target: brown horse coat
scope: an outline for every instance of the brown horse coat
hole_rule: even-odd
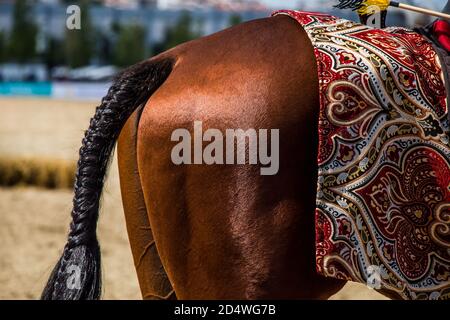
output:
[[[175,58],[175,66],[167,81],[157,90],[141,111],[137,111],[128,121],[119,139],[119,165],[123,200],[130,240],[143,298],[173,297],[171,285],[179,299],[294,299],[303,298],[326,299],[343,287],[344,282],[319,276],[315,273],[314,221],[317,143],[318,99],[318,83],[316,65],[312,46],[306,34],[293,19],[282,16],[250,22],[180,46],[162,55]],[[204,129],[217,128],[223,132],[227,129],[280,129],[280,170],[276,176],[260,176],[259,166],[241,165],[173,165],[170,156],[174,144],[171,140],[172,131],[181,127],[192,131],[194,121],[203,121]]]

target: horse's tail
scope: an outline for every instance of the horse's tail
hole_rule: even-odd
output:
[[[118,76],[97,109],[83,140],[79,154],[79,158],[74,189],[75,194],[73,199],[72,220],[68,237],[62,256],[55,267],[42,294],[41,299],[60,300],[99,299],[101,292],[101,275],[100,250],[96,234],[100,198],[109,161],[117,139],[123,126],[132,113],[140,106],[145,103],[167,78],[173,69],[173,60],[166,58],[145,61],[127,69]]]

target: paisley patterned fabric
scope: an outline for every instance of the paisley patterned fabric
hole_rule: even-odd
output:
[[[297,20],[307,32],[313,44],[317,61],[321,101],[319,125],[318,182],[316,214],[316,263],[318,272],[326,276],[369,284],[377,289],[389,290],[406,299],[450,299],[450,157],[448,107],[443,75],[439,59],[430,42],[417,33],[403,28],[374,29],[357,23],[323,14],[292,11],[279,11],[274,14],[286,14]]]

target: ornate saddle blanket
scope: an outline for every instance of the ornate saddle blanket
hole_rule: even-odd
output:
[[[450,299],[450,159],[448,103],[441,63],[431,43],[420,34],[403,28],[374,29],[370,27],[324,14],[293,11],[280,11],[273,14],[286,14],[297,20],[308,34],[313,45],[317,62],[320,91],[320,102],[317,203],[316,208],[316,271],[325,276],[360,282],[377,289],[389,290],[406,299]]]

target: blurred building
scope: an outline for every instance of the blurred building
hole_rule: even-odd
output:
[[[267,10],[267,7],[257,0],[101,0],[102,3],[107,6],[119,8],[129,8],[156,7],[162,10],[175,10],[183,8],[186,9],[196,9],[201,7],[204,8],[206,7],[213,8],[220,10],[249,11],[254,10],[258,10],[262,11]],[[58,0],[46,0],[49,1],[58,2]]]
[[[148,44],[152,45],[163,40],[164,34],[167,27],[174,25],[184,10],[189,9],[192,16],[198,23],[198,31],[204,35],[213,33],[228,27],[230,18],[236,12],[213,6],[202,6],[195,9],[189,6],[160,9],[156,0],[138,0],[134,1],[128,0],[104,0],[105,6],[93,5],[90,9],[91,20],[98,31],[107,35],[112,33],[111,26],[115,23],[127,24],[132,23],[143,25],[147,30]],[[58,39],[62,39],[66,31],[66,22],[67,16],[66,11],[67,5],[52,1],[41,1],[34,6],[34,16],[37,23],[42,34],[47,37],[49,36]],[[13,23],[12,18],[13,5],[12,2],[0,1],[0,31],[4,31],[9,32]],[[239,14],[244,21],[255,19],[268,16],[271,13],[269,9],[262,10],[262,7],[258,7],[258,10],[254,10],[249,7],[244,7],[248,10],[239,10]]]
[[[130,8],[128,9],[147,7],[151,7],[155,8],[158,7],[158,0],[103,0],[103,4],[106,6],[120,8]]]
[[[266,11],[268,10],[267,6],[263,5],[260,1],[254,0],[158,0],[157,3],[158,8],[162,9],[187,8],[195,8],[208,7],[215,8],[221,10],[246,11]]]

